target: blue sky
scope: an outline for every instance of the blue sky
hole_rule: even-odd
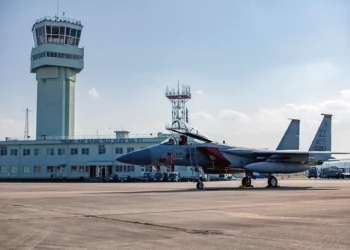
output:
[[[85,69],[77,76],[76,95],[76,135],[94,135],[98,129],[100,134],[112,134],[110,129],[127,129],[133,133],[141,134],[162,131],[171,118],[170,102],[164,96],[166,86],[176,86],[179,78],[180,84],[191,85],[192,99],[188,103],[191,122],[215,139],[223,140],[236,145],[275,148],[289,122],[287,117],[301,118],[301,148],[307,149],[321,120],[320,112],[330,112],[334,114],[333,131],[333,149],[348,150],[345,142],[350,138],[350,3],[345,0],[300,0],[228,1],[180,0],[119,1],[105,0],[96,1],[60,0],[60,13],[65,12],[67,17],[80,20],[84,26],[81,43],[85,50]],[[24,109],[28,107],[33,110],[30,114],[30,134],[35,137],[36,97],[36,87],[35,74],[30,74],[30,51],[34,43],[31,31],[32,24],[41,16],[56,15],[57,0],[2,0],[0,4],[1,39],[0,76],[0,138],[7,136],[23,137],[24,128]],[[89,96],[89,91],[94,88],[99,96]]]

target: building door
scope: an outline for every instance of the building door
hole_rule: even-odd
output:
[[[96,166],[90,166],[90,172],[89,170],[90,176],[91,177],[96,177]]]
[[[109,165],[105,167],[107,167],[107,175],[111,175],[113,171],[112,172],[112,167],[113,166]]]
[[[106,177],[106,166],[100,166],[102,171],[102,176],[100,177]]]

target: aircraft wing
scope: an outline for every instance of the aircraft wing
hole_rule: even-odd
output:
[[[258,150],[251,152],[258,155],[270,155],[268,154],[275,155],[282,155],[286,154],[291,155],[302,155],[321,154],[350,154],[350,152],[341,152],[323,151],[314,151],[296,150]]]
[[[237,149],[233,148],[235,149],[228,149],[224,151],[226,153],[235,155],[239,156],[254,157],[260,157],[278,159],[286,159],[305,160],[309,160],[309,158],[313,158],[312,155],[317,155],[323,158],[322,155],[324,155],[326,161],[327,156],[333,154],[350,154],[350,152],[343,152],[321,151],[314,151],[292,150],[253,150],[241,149]]]

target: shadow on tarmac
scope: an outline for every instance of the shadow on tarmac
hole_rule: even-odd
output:
[[[161,190],[151,190],[129,191],[113,191],[99,192],[99,194],[124,194],[122,193],[129,194],[145,194],[150,193],[148,194],[157,193],[177,193],[204,192],[227,191],[241,192],[242,191],[253,191],[257,192],[262,191],[260,192],[267,191],[271,191],[275,192],[280,191],[299,191],[303,190],[312,191],[321,191],[340,190],[337,188],[324,188],[302,187],[288,187],[284,186],[282,187],[273,188],[259,187],[255,188],[255,187],[250,188],[228,187],[222,187],[218,188],[212,187],[205,188],[202,190],[197,190],[195,187],[190,189],[183,189]],[[95,193],[90,193],[93,194],[97,194]]]

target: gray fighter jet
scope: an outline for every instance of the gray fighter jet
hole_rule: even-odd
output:
[[[161,165],[201,167],[205,173],[210,174],[239,173],[245,173],[245,177],[242,180],[242,185],[247,187],[251,186],[251,177],[254,171],[268,176],[268,187],[278,187],[278,181],[274,174],[298,173],[309,169],[311,165],[320,164],[329,159],[334,159],[330,154],[350,154],[347,152],[331,152],[331,128],[332,114],[322,114],[324,117],[308,151],[303,151],[299,150],[299,120],[291,120],[290,127],[295,128],[297,140],[294,139],[294,143],[297,142],[297,150],[295,145],[289,146],[288,141],[293,142],[289,136],[284,135],[287,139],[282,138],[280,143],[276,150],[268,150],[231,146],[224,143],[219,143],[215,142],[199,130],[191,125],[182,121],[174,121],[171,127],[166,128],[181,135],[178,143],[174,137],[168,138],[160,144],[152,146],[126,154],[116,159],[117,161],[129,164],[140,165],[148,165],[159,166]],[[202,141],[199,143],[187,143],[187,136]],[[203,182],[197,181],[197,189],[203,189]]]

